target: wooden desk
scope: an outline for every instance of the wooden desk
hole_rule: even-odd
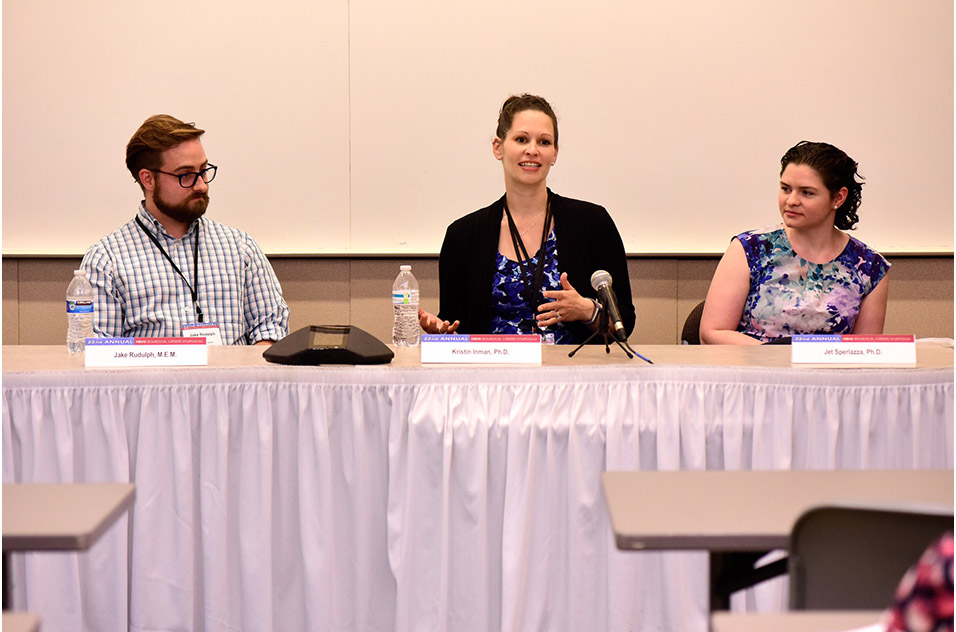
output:
[[[713,609],[726,608],[730,593],[753,583],[739,574],[748,575],[754,561],[771,549],[787,549],[792,528],[799,515],[812,507],[835,502],[890,503],[898,506],[925,504],[953,506],[953,472],[949,470],[839,470],[835,471],[735,471],[607,472],[601,475],[605,496],[617,547],[626,550],[705,550],[711,553],[711,604]],[[753,578],[765,579],[781,572],[783,564],[777,563]]]
[[[744,614],[714,613],[711,618],[711,632],[845,632],[867,627],[878,623],[883,615],[882,611],[803,611],[777,614]]]
[[[85,550],[129,508],[134,498],[134,485],[121,483],[87,483],[83,484],[3,484],[2,499],[2,551]]]
[[[2,612],[2,628],[3,632],[38,632],[40,620],[38,616],[32,613],[14,612]]]

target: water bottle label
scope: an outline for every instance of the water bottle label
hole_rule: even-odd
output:
[[[407,305],[411,303],[411,294],[408,292],[393,292],[393,305]]]
[[[67,314],[86,313],[94,313],[94,307],[91,299],[87,299],[83,300],[67,300]]]

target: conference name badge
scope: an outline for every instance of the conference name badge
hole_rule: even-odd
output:
[[[541,337],[536,334],[523,335],[519,334],[505,335],[434,334],[422,334],[421,339],[421,364],[542,364]]]
[[[85,349],[85,367],[155,367],[178,366],[204,366],[208,364],[207,342],[205,337],[174,337],[138,338],[87,338]]]
[[[825,335],[796,335],[792,337],[791,352],[791,362],[795,363],[856,365],[863,364],[890,364],[895,365],[916,363],[915,335],[853,335],[827,334]]]
[[[209,345],[222,345],[223,343],[220,327],[217,323],[188,323],[181,326],[183,337],[204,337]]]

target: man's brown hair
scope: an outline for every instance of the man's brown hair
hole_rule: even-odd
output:
[[[186,123],[169,115],[161,114],[149,117],[132,136],[126,148],[126,163],[128,169],[143,190],[143,186],[139,179],[139,172],[143,169],[160,169],[162,165],[162,153],[186,141],[197,138],[204,134],[204,130],[196,127],[194,123]]]

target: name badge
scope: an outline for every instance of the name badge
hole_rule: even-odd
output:
[[[792,337],[791,352],[791,362],[796,363],[857,365],[862,364],[916,364],[915,335],[853,335],[827,334],[825,335],[796,335]]]
[[[223,341],[220,329],[218,323],[190,323],[182,325],[182,336],[187,338],[202,337],[206,339],[207,344],[212,345],[223,345]]]
[[[528,335],[517,334],[493,335],[425,334],[421,335],[421,364],[433,363],[476,364],[542,364],[541,338],[538,334]]]

